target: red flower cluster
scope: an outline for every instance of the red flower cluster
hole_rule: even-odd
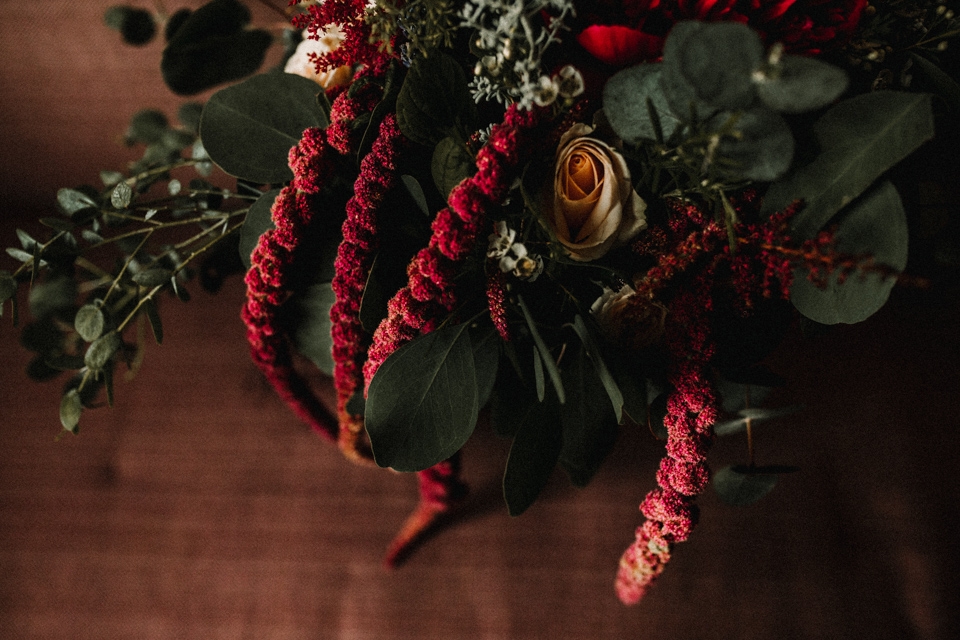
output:
[[[421,333],[428,333],[454,307],[456,299],[454,277],[460,264],[471,251],[484,224],[487,210],[502,201],[516,176],[523,159],[535,155],[537,146],[532,130],[539,121],[540,111],[522,111],[513,106],[507,112],[503,123],[494,127],[487,144],[477,153],[477,172],[473,177],[466,179],[451,191],[447,207],[438,213],[432,225],[432,235],[427,247],[419,252],[408,268],[408,285],[397,293],[388,304],[388,316],[375,331],[364,373],[367,388],[380,366],[395,350]]]
[[[292,21],[296,29],[306,30],[307,36],[316,39],[320,38],[329,24],[337,24],[346,36],[336,49],[317,58],[316,63],[318,72],[346,65],[362,65],[379,69],[389,57],[382,52],[377,44],[371,42],[371,29],[364,19],[366,0],[327,0],[307,7],[307,12],[295,15]],[[298,4],[299,0],[290,0],[289,5]]]
[[[707,22],[734,21],[747,24],[758,32],[768,45],[778,42],[783,43],[786,52],[802,55],[814,55],[843,46],[851,38],[866,5],[865,0],[707,0],[607,0],[599,2],[577,3],[578,20],[574,27],[577,43],[594,57],[607,65],[625,67],[647,61],[657,60],[661,55],[664,41],[672,25],[682,20],[697,20]]]

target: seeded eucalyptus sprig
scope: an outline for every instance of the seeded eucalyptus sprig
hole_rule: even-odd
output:
[[[61,421],[65,430],[76,432],[83,409],[94,405],[101,387],[105,388],[108,403],[112,402],[114,368],[123,360],[133,369],[142,359],[144,345],[140,329],[129,340],[130,328],[148,322],[158,343],[162,341],[163,330],[158,301],[162,292],[170,292],[185,302],[190,297],[185,286],[200,259],[227,243],[235,244],[247,212],[260,193],[238,194],[219,188],[203,179],[213,169],[190,127],[173,129],[153,112],[141,112],[134,117],[128,137],[146,144],[144,157],[132,164],[128,175],[113,171],[101,172],[102,188],[61,189],[56,196],[61,216],[40,219],[46,229],[46,238],[18,229],[19,247],[7,248],[6,253],[21,263],[15,269],[0,272],[0,313],[9,299],[17,322],[17,293],[21,286],[27,290],[31,320],[23,328],[23,343],[36,354],[27,372],[35,379],[53,378],[65,370],[74,372],[61,400]],[[189,168],[201,174],[184,185]]]

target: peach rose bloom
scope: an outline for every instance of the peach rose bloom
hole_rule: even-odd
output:
[[[556,156],[553,197],[546,205],[546,221],[572,258],[579,261],[590,261],[600,258],[613,248],[627,242],[646,226],[645,212],[646,204],[632,187],[629,170],[623,157],[606,143],[588,136],[595,128],[584,124],[574,124],[561,138]]]
[[[353,73],[351,66],[346,65],[318,73],[314,63],[310,58],[311,53],[321,55],[335,50],[340,44],[343,38],[343,34],[336,25],[332,25],[319,40],[305,38],[298,45],[296,50],[287,61],[284,68],[285,72],[302,76],[315,81],[325,90],[337,86],[345,86],[350,83]]]

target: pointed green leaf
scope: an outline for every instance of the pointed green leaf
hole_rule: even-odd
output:
[[[57,193],[57,201],[62,211],[68,216],[72,216],[81,211],[92,209],[97,209],[97,203],[88,195],[76,189],[60,188]]]
[[[482,327],[471,327],[470,332],[475,366],[478,402],[478,408],[482,409],[489,401],[497,379],[500,357],[500,342],[498,333],[492,325],[487,325]]]
[[[420,144],[431,146],[448,136],[457,134],[459,129],[471,130],[476,119],[476,107],[467,87],[467,77],[457,61],[449,55],[438,51],[427,57],[418,57],[410,67],[398,95],[396,107],[398,125],[405,136]]]
[[[930,95],[881,91],[853,97],[838,104],[827,111],[813,127],[822,152],[809,164],[790,173],[781,180],[772,184],[765,196],[762,211],[767,214],[781,210],[796,199],[804,200],[804,207],[791,221],[792,234],[797,239],[810,239],[843,207],[858,197],[882,174],[915,150],[934,134]]]
[[[76,389],[70,389],[62,396],[61,400],[59,413],[61,423],[64,429],[73,433],[77,432],[83,408],[79,394]]]
[[[624,399],[618,384],[607,367],[597,342],[592,335],[582,317],[578,314],[574,319],[573,328],[582,341],[583,346],[595,368],[597,375],[610,399],[618,423],[622,423]]]
[[[402,471],[420,471],[448,458],[461,448],[473,432],[478,414],[478,403],[474,356],[468,327],[465,323],[442,328],[411,341],[392,354],[380,367],[369,386],[365,411],[365,423],[377,465]]]
[[[421,212],[428,217],[431,215],[425,194],[419,182],[414,176],[407,174],[402,174],[401,179],[402,183],[407,190]]]
[[[201,119],[200,132],[203,145],[212,160],[229,174],[258,184],[286,182],[293,177],[287,163],[289,150],[298,143],[305,128],[323,126],[324,116],[317,103],[316,94],[321,90],[315,82],[294,74],[271,73],[255,76],[215,93],[205,105]]]
[[[476,169],[472,157],[463,144],[459,143],[456,138],[448,136],[439,141],[434,150],[431,165],[431,173],[435,184],[441,195],[446,199],[451,191],[455,187],[463,180],[473,175]]]
[[[8,271],[0,270],[0,305],[13,297],[16,292],[18,287],[16,281]]]
[[[144,270],[135,274],[130,278],[138,285],[149,288],[163,285],[173,278],[173,272],[169,269],[156,267]]]
[[[542,360],[542,364],[545,368],[557,393],[560,403],[564,405],[566,397],[561,379],[560,372],[548,348],[540,335],[533,318],[529,310],[522,297],[518,295],[517,299],[530,331],[538,352]]]
[[[156,302],[153,298],[149,298],[144,303],[143,307],[149,322],[157,344],[162,344],[164,335],[162,322]]]
[[[538,350],[534,348],[533,353],[533,358],[534,380],[537,397],[540,402],[544,401],[546,392],[545,381],[542,358]]]
[[[562,429],[560,425],[558,413],[559,406],[555,394],[551,393],[546,402],[531,404],[514,438],[507,461],[503,479],[503,491],[509,514],[517,517],[533,504],[550,478],[559,458],[562,445]]]

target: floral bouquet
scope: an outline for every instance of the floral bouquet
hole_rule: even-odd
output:
[[[502,482],[507,509],[515,516],[531,506],[558,464],[577,487],[589,483],[624,428],[649,428],[652,447],[665,447],[654,488],[639,503],[644,520],[620,561],[615,590],[624,603],[638,602],[697,523],[697,498],[710,483],[727,503],[748,504],[766,495],[789,468],[754,463],[752,426],[791,410],[762,407],[765,392],[783,382],[761,362],[798,316],[806,327],[861,321],[882,307],[907,264],[907,215],[889,171],[934,136],[935,112],[957,113],[960,92],[942,55],[959,24],[950,9],[925,0],[710,0],[323,0],[274,9],[289,19],[282,67],[255,76],[274,37],[249,25],[250,12],[236,0],[214,0],[198,9],[160,16],[132,6],[111,8],[105,20],[133,44],[149,41],[160,28],[167,41],[160,67],[174,92],[188,96],[227,82],[205,105],[186,103],[174,127],[164,114],[147,109],[135,115],[126,137],[145,151],[126,173],[102,171],[102,186],[59,190],[60,216],[40,220],[50,230],[43,239],[20,231],[20,247],[6,250],[21,265],[0,273],[0,301],[17,315],[17,290],[28,285],[31,320],[23,329],[23,344],[37,352],[30,374],[41,379],[71,370],[59,409],[63,428],[76,433],[84,411],[112,393],[115,367],[138,364],[144,323],[162,341],[161,292],[186,299],[191,274],[213,289],[230,272],[246,270],[247,301],[242,311],[254,360],[285,401],[350,460],[418,474],[421,501],[386,554],[390,565],[466,496],[457,456],[484,410],[497,434],[513,439]],[[711,473],[706,459],[716,436],[746,432],[749,460]],[[333,377],[337,406],[329,411],[308,382],[304,361]],[[215,166],[235,179],[227,189],[212,176]]]

